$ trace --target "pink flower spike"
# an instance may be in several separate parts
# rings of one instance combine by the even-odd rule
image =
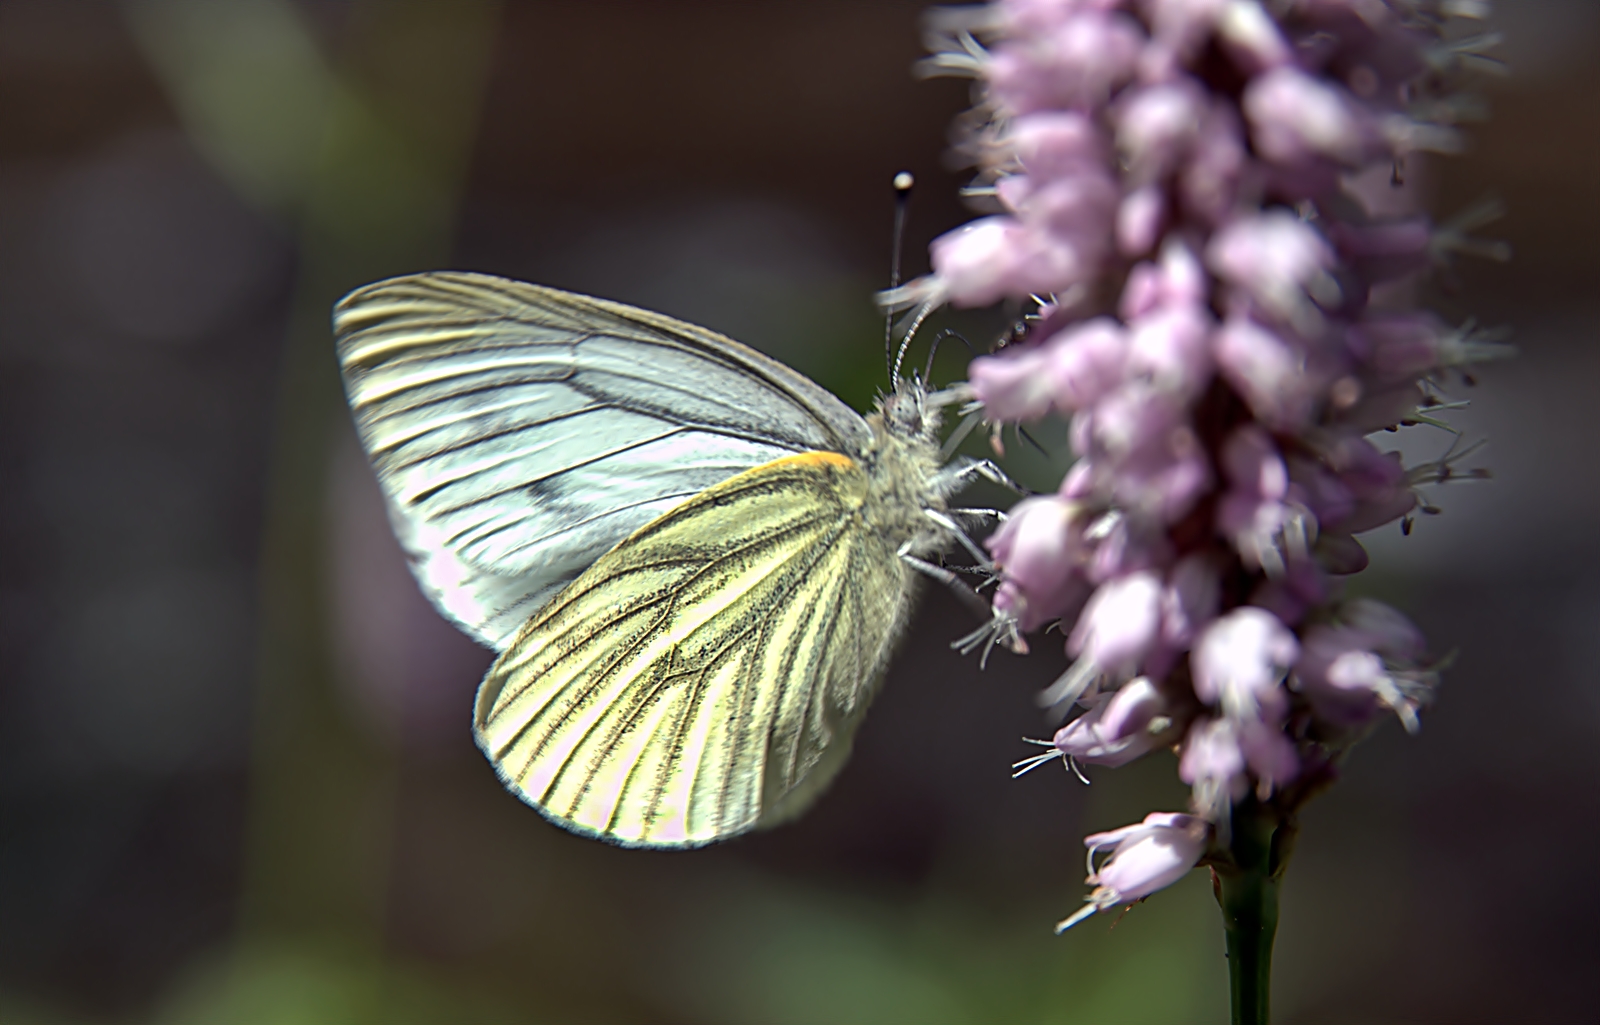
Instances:
[[[1083,7],[1095,5],[1083,0],[999,0],[993,6],[999,13],[1008,35],[1018,36],[1048,32],[1058,28]]]
[[[1067,641],[1068,652],[1107,670],[1132,670],[1149,651],[1157,638],[1160,618],[1160,580],[1154,573],[1142,570],[1102,584],[1077,622]]]
[[[1057,178],[1040,178],[1030,175],[1013,175],[1000,179],[996,186],[997,198],[1031,227],[1070,242],[1084,253],[1098,253],[1105,249],[1104,238],[1116,211],[1119,195],[1116,183],[1102,169],[1091,173],[1078,173]]]
[[[1154,573],[1142,570],[1107,582],[1099,587],[1068,637],[1067,648],[1070,653],[1107,670],[1131,670],[1147,654],[1157,637],[1160,615],[1160,581]]]
[[[1143,898],[1178,881],[1199,862],[1209,838],[1209,824],[1197,817],[1179,813],[1151,813],[1139,824],[1085,837],[1090,873],[1088,881],[1096,886],[1083,908],[1055,926],[1058,934],[1096,913]],[[1096,853],[1108,847],[1113,848],[1111,858],[1096,870],[1093,863]]]
[[[1131,269],[1119,303],[1119,316],[1130,323],[1164,308],[1194,308],[1203,315],[1209,284],[1204,270],[1190,247],[1176,238],[1169,238],[1163,243],[1158,263],[1142,262]]]
[[[1202,306],[1205,302],[1209,285],[1205,272],[1193,250],[1184,242],[1176,238],[1169,238],[1161,249],[1160,260],[1164,301],[1174,306]]]
[[[930,247],[930,260],[936,276],[942,284],[944,297],[958,305],[981,306],[994,302],[1006,295],[1014,286],[1011,279],[1019,277],[1018,256],[1027,233],[1023,225],[1014,218],[998,216],[978,219],[934,239]]]
[[[1218,532],[1231,541],[1247,566],[1264,570],[1272,577],[1281,577],[1293,566],[1305,561],[1314,538],[1317,526],[1304,508],[1284,501],[1288,491],[1288,470],[1269,437],[1257,425],[1245,425],[1231,434],[1223,446],[1224,471],[1235,484],[1217,504],[1216,525]]]
[[[1092,553],[1085,569],[1085,575],[1097,584],[1135,572],[1154,569],[1166,562],[1169,556],[1169,547],[1165,538],[1145,524],[1134,525],[1134,518],[1119,512],[1109,512],[1096,519],[1084,529],[1092,547]]]
[[[1124,322],[1131,322],[1161,307],[1166,300],[1163,275],[1157,264],[1147,261],[1136,264],[1129,272],[1118,307],[1118,314]]]
[[[1198,637],[1190,658],[1196,696],[1209,705],[1220,706],[1224,714],[1234,720],[1258,719],[1280,724],[1287,710],[1287,696],[1281,687],[1285,674],[1298,658],[1299,647],[1293,633],[1267,610],[1248,606],[1237,608],[1210,624]]]
[[[1115,460],[1124,459],[1132,453],[1158,445],[1183,424],[1184,403],[1177,397],[1143,382],[1131,382],[1102,398],[1094,408],[1088,420],[1091,451],[1106,454]]]
[[[1401,519],[1418,506],[1419,498],[1415,491],[1408,486],[1396,488],[1382,494],[1357,502],[1349,515],[1335,526],[1343,533],[1352,534],[1364,533]]]
[[[1423,393],[1417,381],[1407,380],[1395,385],[1362,391],[1354,403],[1338,412],[1337,421],[1339,428],[1365,434],[1396,426],[1416,412],[1423,401]]]
[[[1365,439],[1353,434],[1346,434],[1327,445],[1323,454],[1326,464],[1337,473],[1338,481],[1355,500],[1347,513],[1337,520],[1330,520],[1327,526],[1344,534],[1362,533],[1397,519],[1409,512],[1418,504],[1418,496],[1397,453],[1383,453]]]
[[[1319,460],[1298,456],[1289,461],[1289,501],[1307,508],[1321,526],[1332,526],[1346,519],[1354,509],[1355,499],[1343,482]]]

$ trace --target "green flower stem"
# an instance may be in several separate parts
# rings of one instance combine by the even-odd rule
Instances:
[[[1214,864],[1215,892],[1223,913],[1229,969],[1233,1025],[1268,1025],[1270,1013],[1271,958],[1279,911],[1279,889],[1295,831],[1293,823],[1273,808],[1250,800],[1235,806],[1232,813],[1229,861]]]

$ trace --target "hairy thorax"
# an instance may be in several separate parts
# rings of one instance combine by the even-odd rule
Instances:
[[[945,548],[946,532],[925,514],[924,510],[944,511],[947,503],[940,481],[937,410],[923,408],[921,393],[902,388],[897,394],[880,397],[878,410],[865,417],[872,431],[872,446],[862,454],[870,483],[862,512],[868,526],[896,548],[911,541],[911,553],[924,554]]]

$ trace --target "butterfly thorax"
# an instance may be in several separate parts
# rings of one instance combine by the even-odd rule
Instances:
[[[873,438],[862,457],[870,484],[863,511],[868,524],[898,546],[911,541],[910,552],[924,554],[944,548],[947,534],[925,515],[924,510],[943,511],[946,497],[938,486],[940,466],[938,431],[941,419],[939,409],[928,406],[925,389],[915,379],[902,381],[893,393],[879,396],[876,411],[865,416]]]

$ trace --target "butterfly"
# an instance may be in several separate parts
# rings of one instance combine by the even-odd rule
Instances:
[[[481,274],[440,272],[399,277],[358,288],[335,305],[333,325],[348,402],[414,574],[438,610],[499,654],[476,693],[475,738],[509,790],[569,830],[626,846],[693,847],[784,821],[802,811],[838,772],[909,616],[922,574],[965,587],[932,559],[958,542],[983,559],[963,530],[964,519],[991,511],[951,509],[948,499],[978,475],[1004,480],[988,462],[946,462],[938,440],[943,408],[962,400],[960,389],[930,393],[918,377],[899,378],[866,417],[782,363],[708,329],[618,303]]]

